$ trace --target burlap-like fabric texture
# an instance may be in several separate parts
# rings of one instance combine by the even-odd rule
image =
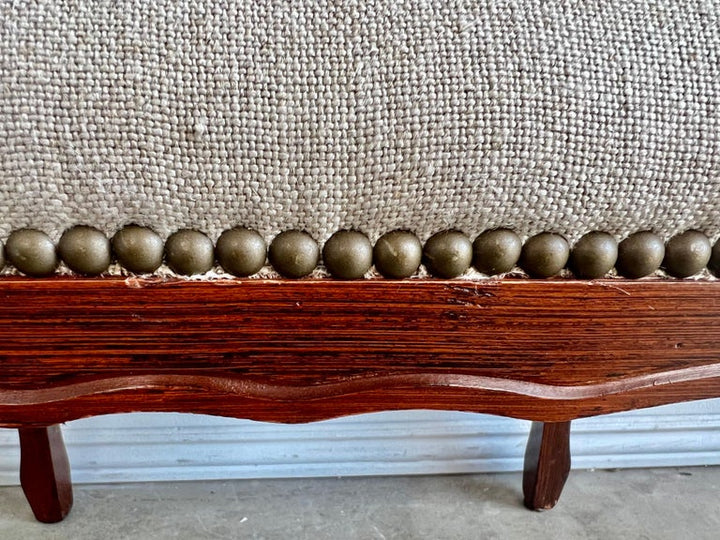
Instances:
[[[393,228],[410,228],[423,237],[454,226],[474,235],[490,227],[509,226],[526,235],[549,229],[572,238],[596,228],[620,235],[648,228],[667,235],[693,227],[714,235],[720,230],[720,3],[715,1],[661,0],[487,0],[315,0],[293,1],[249,0],[68,0],[22,1],[0,0],[0,236],[23,226],[39,227],[55,237],[73,223],[93,224],[109,234],[128,222],[149,225],[164,235],[189,226],[214,236],[236,224],[255,228],[269,238],[284,229],[303,228],[322,241],[339,228],[358,228],[374,238]]]

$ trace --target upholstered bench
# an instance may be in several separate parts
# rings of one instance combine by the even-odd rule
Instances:
[[[69,468],[58,423],[93,415],[135,411],[195,412],[277,422],[303,422],[380,410],[441,409],[492,413],[534,420],[525,457],[524,494],[529,509],[551,508],[557,501],[570,468],[569,423],[575,418],[720,395],[720,63],[720,7],[713,3],[543,2],[377,1],[373,2],[155,1],[57,1],[0,4],[0,263],[0,425],[20,429],[22,486],[39,521],[61,520],[73,504]]]

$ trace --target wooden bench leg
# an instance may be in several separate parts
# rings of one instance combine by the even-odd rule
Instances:
[[[46,427],[19,428],[21,460],[20,465],[20,479],[23,490],[37,520],[46,523],[60,522],[68,513],[73,504],[73,498],[69,463],[59,424]]]
[[[523,485],[524,497],[524,503],[527,508],[535,510],[544,510],[553,508],[559,499],[570,470],[571,459],[569,442],[570,428],[570,422],[549,423],[533,422],[529,437],[525,455]]]

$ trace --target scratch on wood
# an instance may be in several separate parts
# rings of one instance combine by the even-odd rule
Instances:
[[[495,294],[483,288],[476,284],[474,287],[454,285],[447,285],[446,287],[448,291],[470,294],[474,296],[479,298],[486,297],[496,297]],[[476,305],[474,304],[468,303],[467,305]]]
[[[600,282],[590,281],[587,285],[594,286],[599,286],[603,288],[607,288],[619,291],[623,294],[629,296],[633,296],[630,292],[618,286],[610,284],[606,282]]]
[[[164,283],[171,280],[172,278],[165,277],[161,276],[143,277],[133,276],[128,276],[124,281],[125,285],[129,288],[141,289],[147,287],[156,285]]]

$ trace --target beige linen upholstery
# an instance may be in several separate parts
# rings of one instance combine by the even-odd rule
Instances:
[[[233,224],[256,228],[268,239],[283,229],[302,228],[322,242],[337,229],[354,226],[374,239],[387,230],[400,227],[414,229],[421,239],[450,226],[472,235],[502,224],[526,235],[549,229],[572,238],[595,228],[620,236],[648,227],[666,236],[693,227],[715,236],[720,229],[720,3],[716,1],[513,0],[503,1],[420,0],[304,1],[230,0],[0,1],[0,236],[25,225],[45,230],[56,240],[64,229],[78,222],[97,226],[109,234],[131,221],[152,227],[164,236],[181,227],[199,228],[214,238]]]

